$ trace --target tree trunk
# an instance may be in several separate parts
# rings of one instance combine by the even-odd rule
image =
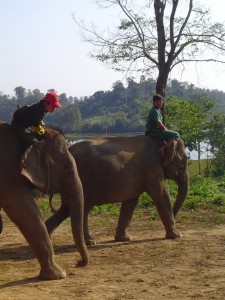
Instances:
[[[199,141],[197,147],[198,151],[197,149],[198,155],[198,175],[202,174],[201,173],[201,159],[200,161],[201,155],[201,151],[199,150],[201,150]]]
[[[159,70],[159,73],[158,78],[156,84],[156,93],[162,95],[164,99],[164,103],[161,109],[163,118],[163,124],[166,125],[166,93],[165,89],[166,87],[169,74],[169,71],[164,68],[161,70]]]

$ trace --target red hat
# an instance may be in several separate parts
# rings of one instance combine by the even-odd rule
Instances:
[[[56,108],[60,108],[61,106],[60,102],[59,104],[59,99],[58,95],[54,92],[48,92],[44,97],[45,100],[50,103]]]

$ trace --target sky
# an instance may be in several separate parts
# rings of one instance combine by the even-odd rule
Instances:
[[[100,28],[104,28],[114,22],[117,14],[112,10],[99,10],[94,0],[0,0],[0,10],[1,14],[0,23],[0,91],[7,95],[13,96],[15,87],[22,86],[26,89],[32,90],[37,89],[44,93],[53,88],[60,94],[65,93],[69,96],[78,97],[89,96],[96,92],[101,90],[105,91],[111,89],[113,84],[118,80],[124,80],[124,74],[113,71],[109,69],[103,64],[90,58],[88,54],[92,50],[92,46],[83,42],[79,29],[72,17],[72,13],[78,18],[83,20],[88,25],[94,23]],[[173,71],[170,78],[175,78],[181,81],[186,81],[202,88],[216,89],[225,91],[225,66],[213,66],[206,63],[199,66],[188,66],[182,76],[179,72]],[[198,0],[211,9],[212,19],[221,22],[225,21],[225,0]]]

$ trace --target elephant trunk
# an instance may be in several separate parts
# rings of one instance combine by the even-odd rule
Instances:
[[[175,203],[174,202],[173,213],[175,217],[177,213],[178,213],[183,203],[186,198],[188,190],[189,184],[189,179],[187,174],[184,178],[177,180],[178,188],[178,192]]]
[[[84,237],[83,223],[84,207],[84,199],[82,185],[80,180],[78,176],[76,176],[75,180],[71,180],[74,181],[69,180],[68,184],[65,184],[65,188],[63,193],[61,194],[63,202],[65,198],[65,200],[69,206],[69,210],[70,214],[72,230],[74,241],[76,245],[76,247],[82,258],[82,260],[78,262],[78,266],[85,266],[87,265],[89,260],[89,256]],[[74,176],[70,176],[70,179],[73,177]]]

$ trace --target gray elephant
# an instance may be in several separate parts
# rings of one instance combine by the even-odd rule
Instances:
[[[160,145],[150,137],[144,136],[136,136],[134,137],[109,137],[97,138],[79,142],[72,145],[69,149],[76,161],[80,178],[83,186],[85,203],[84,212],[84,233],[87,246],[95,243],[89,233],[88,224],[88,213],[94,205],[101,205],[105,203],[113,203],[122,202],[118,224],[115,236],[115,240],[120,241],[128,241],[130,238],[126,230],[131,221],[133,213],[138,201],[139,196],[144,192],[147,192],[153,200],[166,231],[166,238],[177,238],[182,236],[175,227],[175,222],[174,217],[177,213],[186,197],[189,183],[189,179],[187,165],[187,158],[183,141],[179,139],[173,143],[173,147],[167,150],[166,156],[163,161],[159,153],[159,149]],[[69,216],[69,211],[68,206],[62,198],[61,208],[46,221],[46,226],[50,235],[62,221]],[[178,186],[178,195],[172,210],[170,196],[165,184],[165,179],[174,179]]]
[[[41,268],[39,277],[48,280],[64,278],[67,274],[55,263],[53,247],[50,239],[43,219],[34,199],[33,190],[34,186],[41,191],[45,193],[60,193],[68,208],[68,212],[72,220],[72,227],[73,235],[78,250],[82,258],[79,264],[85,266],[88,262],[88,251],[84,240],[83,225],[83,189],[78,175],[75,161],[67,149],[65,139],[61,133],[52,130],[54,135],[52,139],[39,142],[33,145],[23,154],[24,150],[21,144],[12,131],[10,125],[0,121],[0,208],[2,208],[23,234],[38,260]]]

